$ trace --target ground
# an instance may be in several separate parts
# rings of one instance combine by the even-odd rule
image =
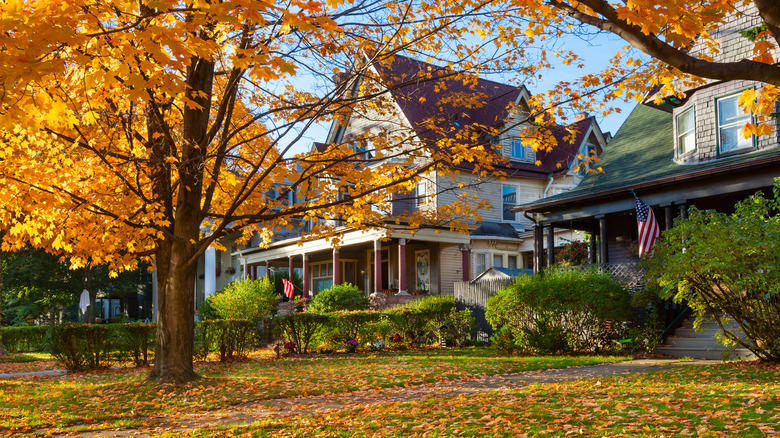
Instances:
[[[197,368],[204,378],[184,388],[145,382],[145,370],[116,370],[69,376],[31,376],[0,380],[0,433],[21,436],[273,436],[543,436],[551,435],[624,436],[765,436],[777,433],[774,425],[780,422],[780,369],[746,364],[716,364],[704,361],[646,361],[618,362],[626,358],[597,356],[532,358],[498,356],[494,350],[484,349],[446,349],[273,359],[270,354],[246,362],[226,364],[202,363]]]

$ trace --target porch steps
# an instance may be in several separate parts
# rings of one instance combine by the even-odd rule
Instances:
[[[699,331],[693,330],[693,319],[686,319],[680,328],[676,329],[674,335],[667,337],[667,344],[657,349],[657,352],[680,358],[687,357],[697,359],[728,360],[750,360],[755,359],[753,353],[743,348],[727,349],[714,337],[720,327],[714,322],[706,322],[700,325]],[[730,326],[736,328],[735,324]]]

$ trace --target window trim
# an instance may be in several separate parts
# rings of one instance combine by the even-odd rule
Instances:
[[[751,135],[750,142],[750,146],[740,147],[724,152],[721,147],[721,129],[720,120],[719,101],[734,98],[738,99],[740,94],[744,91],[750,89],[755,89],[755,87],[746,87],[739,90],[714,97],[715,122],[716,138],[716,155],[718,158],[746,152],[755,149],[757,140],[755,135]],[[752,112],[747,116],[751,122],[755,122],[755,118]]]
[[[419,209],[419,208],[424,206],[426,198],[428,197],[427,182],[423,180],[417,182],[415,186],[415,207]],[[420,192],[420,186],[424,189],[422,195]]]
[[[685,156],[695,152],[698,147],[696,141],[696,115],[695,104],[693,104],[676,115],[674,121],[675,135],[676,153],[677,157]],[[690,112],[693,118],[690,130],[680,134],[679,125],[680,127],[679,121],[681,117]],[[681,148],[682,145],[680,141],[681,137],[689,133],[693,135],[693,149],[684,153]]]
[[[505,219],[504,214],[504,187],[511,187],[515,189],[515,202],[514,206],[518,205],[520,190],[519,185],[510,183],[501,183],[501,223],[518,223],[518,213],[514,213],[514,219]]]

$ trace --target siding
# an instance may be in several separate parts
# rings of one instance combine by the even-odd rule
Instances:
[[[462,280],[462,254],[456,245],[455,246],[442,247],[439,254],[439,268],[441,281],[440,286],[440,295],[454,295],[454,283]]]

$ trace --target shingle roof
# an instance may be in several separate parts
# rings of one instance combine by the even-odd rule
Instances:
[[[509,106],[518,99],[524,87],[516,87],[480,78],[474,83],[466,83],[452,70],[395,54],[391,62],[377,62],[375,67],[418,136],[424,140],[435,142],[443,133],[430,129],[430,120],[448,123],[447,128],[453,124],[493,127],[504,123],[509,117]],[[596,120],[590,117],[570,125],[577,131],[573,143],[564,139],[571,134],[562,126],[553,127],[552,132],[559,144],[550,151],[537,151],[537,159],[541,164],[522,162],[509,162],[495,167],[511,176],[521,176],[544,178],[551,173],[566,171],[568,165],[575,157],[589,127]],[[482,106],[457,105],[451,97],[461,94],[478,94],[483,100]],[[454,135],[453,131],[445,130],[444,135]],[[459,167],[468,168],[472,167],[466,164]]]
[[[780,151],[776,148],[714,160],[698,164],[678,164],[673,161],[674,155],[673,120],[671,114],[639,103],[633,110],[601,156],[600,165],[604,172],[588,174],[576,188],[561,194],[520,206],[525,210],[530,211],[564,205],[572,200],[598,196],[619,191],[626,192],[635,188],[649,186],[672,178],[678,180],[696,177],[702,174],[744,163],[778,155]]]

